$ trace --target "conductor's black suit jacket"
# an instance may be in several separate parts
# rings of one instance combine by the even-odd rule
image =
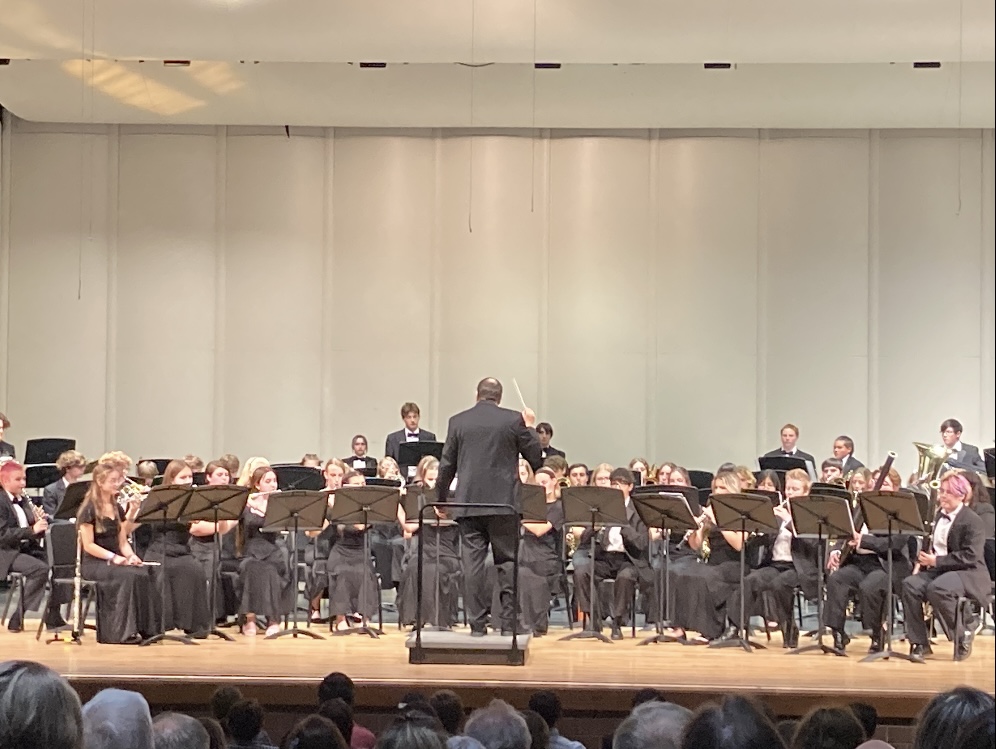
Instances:
[[[520,454],[536,471],[542,464],[540,444],[535,430],[525,426],[521,413],[501,407],[490,401],[478,401],[473,407],[451,417],[438,473],[437,486],[449,487],[454,477],[458,477],[454,501],[465,506],[456,509],[453,516],[474,516],[499,514],[501,510],[478,505],[495,504],[516,507],[520,482],[518,475],[518,459]]]

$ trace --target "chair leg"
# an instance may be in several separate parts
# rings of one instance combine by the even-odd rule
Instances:
[[[5,602],[2,614],[0,614],[0,626],[5,625],[7,620],[7,616],[9,611],[11,602],[16,592],[16,578],[12,580],[8,578],[10,585],[7,596],[5,598]]]
[[[632,601],[631,631],[631,635],[634,640],[636,637],[636,629],[637,607],[637,586],[634,585]]]
[[[36,634],[36,641],[40,641],[45,625],[45,617],[47,614],[50,601],[52,597],[52,586],[50,582],[46,587],[45,593],[40,611],[42,612]]]

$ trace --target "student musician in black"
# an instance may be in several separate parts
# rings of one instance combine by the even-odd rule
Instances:
[[[217,529],[221,536],[221,546],[218,564],[219,577],[214,580],[212,588],[215,592],[215,612],[221,622],[237,613],[239,605],[238,598],[230,576],[223,573],[238,572],[239,564],[235,554],[235,534],[231,533],[238,525],[238,520],[222,521],[217,522]],[[189,544],[191,555],[200,563],[206,580],[211,578],[214,568],[216,523],[208,521],[199,521],[191,524],[189,528],[190,537]],[[229,485],[232,480],[228,468],[219,461],[210,461],[205,468],[206,485]]]
[[[254,470],[249,481],[250,495],[242,517],[237,540],[237,553],[241,555],[240,570],[241,604],[239,612],[245,616],[242,634],[251,637],[257,635],[256,616],[262,614],[267,620],[266,636],[276,634],[280,628],[279,619],[292,606],[287,549],[279,541],[280,533],[263,531],[269,496],[277,491],[278,485],[275,472],[265,464]]]
[[[522,620],[525,628],[532,631],[535,636],[543,636],[548,632],[551,595],[560,590],[564,573],[562,535],[564,520],[563,506],[559,498],[553,470],[541,467],[536,473],[534,480],[546,490],[547,522],[524,522],[519,555],[519,586]]]
[[[153,568],[161,603],[165,608],[165,630],[179,629],[197,638],[206,638],[212,624],[207,589],[209,576],[205,575],[204,568],[191,552],[189,526],[175,521],[158,521],[150,519],[146,521],[152,531],[145,561],[159,562],[161,566]],[[193,471],[183,460],[171,460],[164,471],[162,485],[191,486],[193,479]]]
[[[376,580],[371,561],[364,546],[364,534],[369,533],[369,528],[359,524],[341,525],[337,526],[336,538],[328,558],[328,577],[329,607],[337,630],[349,629],[350,624],[347,618],[357,615],[363,620],[370,620],[377,611],[379,599]],[[366,486],[365,476],[355,471],[348,471],[343,478],[343,488]]]

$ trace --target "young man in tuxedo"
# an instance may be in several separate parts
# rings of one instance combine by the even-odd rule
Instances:
[[[44,536],[49,524],[44,518],[36,519],[32,503],[22,494],[26,483],[24,467],[15,461],[8,461],[0,465],[0,579],[6,578],[11,571],[24,575],[24,582],[22,603],[9,619],[8,627],[13,633],[23,630],[21,611],[37,610],[42,601],[48,574],[48,567],[40,541]],[[66,624],[59,613],[58,604],[64,602],[66,590],[61,596],[57,590],[52,597],[48,615],[45,620],[48,627],[57,627]]]
[[[437,442],[436,434],[420,428],[420,408],[413,402],[407,402],[401,406],[401,416],[404,423],[404,428],[389,434],[386,439],[385,450],[385,455],[399,461],[399,453],[400,445],[407,442]]]
[[[799,428],[793,424],[789,423],[782,427],[780,432],[781,448],[766,453],[764,457],[794,457],[807,461],[815,467],[816,463],[815,458],[811,455],[798,449],[797,442],[799,435]]]
[[[536,431],[539,439],[543,461],[552,456],[559,456],[566,459],[566,453],[552,446],[551,442],[553,434],[553,428],[551,424],[547,422],[541,422],[536,427]]]
[[[466,610],[473,637],[486,635],[486,619],[491,600],[485,568],[488,546],[492,551],[500,589],[502,635],[510,634],[515,621],[515,603],[512,595],[514,553],[519,540],[519,514],[484,505],[500,505],[517,509],[519,481],[518,462],[520,455],[537,471],[542,465],[539,440],[534,429],[535,414],[527,407],[521,413],[500,407],[502,384],[494,378],[485,378],[478,383],[474,406],[450,418],[436,485],[446,491],[456,477],[457,483],[454,501],[462,506],[452,508],[461,530],[463,570],[466,582]]]
[[[835,458],[841,461],[842,465],[842,473],[845,477],[851,472],[865,466],[853,456],[854,444],[853,440],[847,435],[840,435],[834,441],[832,451]]]
[[[54,518],[56,512],[64,497],[68,486],[79,479],[85,473],[86,459],[82,454],[74,449],[61,453],[55,463],[61,474],[61,478],[45,487],[43,494],[42,506],[46,516],[50,519]]]
[[[962,622],[961,632],[955,629],[957,598],[965,596],[984,604],[991,589],[991,582],[984,558],[985,530],[981,518],[966,504],[971,492],[969,482],[962,476],[953,473],[942,478],[937,497],[938,511],[934,519],[931,551],[920,551],[918,556],[919,572],[904,578],[902,589],[907,637],[912,661],[922,662],[931,652],[923,611],[924,602],[929,602],[954,641],[956,661],[965,660],[971,653],[975,630],[973,621]]]
[[[941,436],[944,446],[952,451],[946,462],[953,468],[960,468],[985,473],[986,469],[985,464],[978,447],[961,441],[963,427],[960,421],[952,418],[944,421],[940,428]]]

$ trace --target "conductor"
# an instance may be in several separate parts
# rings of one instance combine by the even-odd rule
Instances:
[[[486,635],[486,619],[490,601],[485,572],[487,552],[490,543],[498,576],[501,607],[501,631],[503,635],[511,634],[515,609],[512,592],[514,552],[519,539],[519,516],[483,505],[502,505],[516,507],[519,487],[518,458],[520,454],[536,471],[542,464],[540,443],[534,429],[535,413],[527,407],[520,413],[500,407],[503,386],[496,378],[485,378],[478,383],[475,406],[450,418],[436,485],[447,489],[457,476],[455,502],[466,506],[453,508],[461,531],[463,569],[466,582],[466,609],[472,636],[478,637]]]

